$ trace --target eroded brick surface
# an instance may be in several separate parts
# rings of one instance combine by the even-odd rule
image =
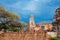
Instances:
[[[2,34],[0,34],[0,40],[49,40],[51,38],[44,32],[6,32]]]

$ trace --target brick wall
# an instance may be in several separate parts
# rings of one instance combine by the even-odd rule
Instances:
[[[0,35],[0,40],[49,40],[50,37],[46,35],[46,33],[42,31],[38,32],[5,32],[1,34]]]

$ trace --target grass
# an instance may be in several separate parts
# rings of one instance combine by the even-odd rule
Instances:
[[[51,40],[60,40],[60,38],[51,38]]]

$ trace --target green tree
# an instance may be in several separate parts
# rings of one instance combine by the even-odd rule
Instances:
[[[19,32],[20,30],[20,28],[16,27],[14,27],[13,30],[15,32]]]
[[[17,16],[15,13],[8,11],[7,11],[2,7],[0,7],[0,22],[1,28],[5,29],[7,25],[10,26],[12,26],[12,24],[17,23],[19,20],[18,14]],[[8,27],[7,26],[7,28],[8,28]]]
[[[7,30],[13,30],[11,31],[22,30],[24,27],[24,23],[20,22],[19,21],[19,17],[16,13],[8,11],[7,12],[5,8],[0,6],[0,30],[4,29]],[[19,28],[19,29],[18,30],[18,28]]]

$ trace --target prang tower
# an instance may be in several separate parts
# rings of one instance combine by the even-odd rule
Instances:
[[[29,20],[30,29],[29,27],[30,31],[34,29],[35,28],[35,24],[33,15],[30,16],[30,22]]]

